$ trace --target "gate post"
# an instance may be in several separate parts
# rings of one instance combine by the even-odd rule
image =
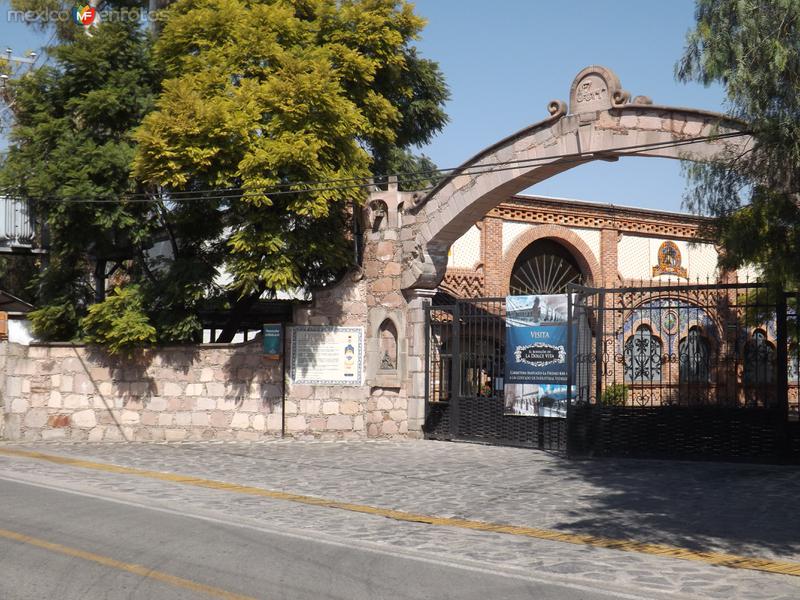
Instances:
[[[460,301],[456,300],[453,311],[452,348],[451,366],[450,401],[450,433],[452,438],[458,437],[460,414],[460,404],[459,399],[461,391],[461,369],[460,328],[461,306]]]
[[[601,405],[603,377],[603,353],[604,331],[605,325],[604,320],[606,295],[604,288],[596,295],[597,309],[595,343],[595,406]]]
[[[788,453],[788,423],[789,419],[788,374],[788,343],[787,320],[787,292],[781,288],[778,293],[778,298],[776,304],[776,330],[777,346],[776,351],[777,373],[777,402],[781,417],[780,426],[780,450],[785,457]]]
[[[423,300],[424,320],[424,342],[425,346],[424,353],[424,358],[425,362],[424,367],[424,412],[423,431],[429,421],[430,411],[430,380],[431,354],[430,350],[431,342],[431,303],[429,299]]]

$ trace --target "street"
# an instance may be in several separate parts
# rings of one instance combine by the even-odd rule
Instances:
[[[254,444],[0,444],[0,597],[4,600],[51,598],[224,598],[230,600],[261,598],[536,598],[599,600],[608,598],[795,599],[800,588],[797,527],[789,502],[800,484],[792,467],[646,461],[571,462],[531,450],[434,442],[272,443]]]
[[[393,598],[518,598],[601,599],[638,596],[602,593],[584,587],[545,583],[510,574],[496,573],[424,557],[417,558],[352,544],[333,543],[306,536],[287,535],[256,527],[206,518],[194,518],[129,503],[64,492],[2,479],[0,483],[0,502],[4,508],[0,517],[0,595],[4,600],[54,598],[65,600],[144,598],[182,599],[207,596],[223,598],[362,599]],[[46,549],[18,539],[9,539],[8,532],[61,546]],[[175,580],[131,573],[130,565],[142,565],[146,570],[173,576]],[[88,550],[95,557],[80,556]]]

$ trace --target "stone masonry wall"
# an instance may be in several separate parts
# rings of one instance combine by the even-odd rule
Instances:
[[[264,361],[257,343],[164,348],[146,351],[133,359],[113,359],[96,349],[79,345],[22,345],[3,343],[2,348],[6,364],[4,397],[5,439],[42,440],[59,439],[99,441],[147,440],[160,441],[198,440],[252,440],[279,435],[281,430],[281,408],[280,363]]]

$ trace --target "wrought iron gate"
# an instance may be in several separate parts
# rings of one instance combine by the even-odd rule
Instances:
[[[759,284],[707,284],[598,289],[571,284],[570,316],[577,339],[568,419],[546,416],[513,416],[504,414],[505,326],[505,298],[485,298],[448,301],[427,307],[426,436],[433,439],[464,440],[563,451],[575,456],[592,455],[745,460],[796,460],[800,455],[800,347],[799,294],[773,293]]]
[[[566,420],[562,418],[531,416],[512,416],[504,414],[505,322],[505,298],[481,298],[454,301],[450,303],[429,306],[427,310],[426,346],[427,350],[425,435],[432,439],[461,440],[530,447],[554,451],[566,450]]]

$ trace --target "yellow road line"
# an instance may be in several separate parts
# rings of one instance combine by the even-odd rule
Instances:
[[[428,524],[438,526],[505,534],[607,549],[662,556],[733,568],[752,570],[795,576],[800,576],[800,563],[714,552],[697,551],[668,545],[608,538],[590,535],[566,533],[544,529],[463,519],[440,517],[333,500],[176,474],[125,467],[36,452],[6,448],[0,448],[0,454],[41,460],[68,466],[129,475],[199,487],[268,498],[383,517],[399,521]]]
[[[210,596],[224,600],[257,600],[252,597],[233,593],[225,590],[154,570],[138,564],[124,562],[108,557],[37,538],[9,530],[0,529],[0,537],[37,547],[71,557],[78,558],[154,580],[194,592],[204,593]]]

